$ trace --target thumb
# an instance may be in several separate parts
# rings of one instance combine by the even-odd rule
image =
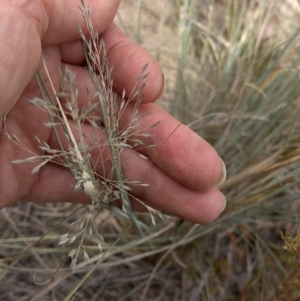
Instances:
[[[1,95],[0,102],[0,124],[2,124],[3,116],[10,111],[23,91],[32,79],[40,61],[42,44],[58,44],[68,42],[79,38],[77,25],[81,26],[85,32],[84,22],[81,11],[78,6],[82,5],[80,0],[68,1],[70,0],[45,0],[41,1],[33,0],[21,0],[17,1],[5,0],[0,7],[0,39],[1,43],[0,52],[0,91]],[[120,0],[88,0],[87,3],[90,7],[92,11],[92,21],[96,29],[100,32],[104,31],[112,21],[117,10]]]

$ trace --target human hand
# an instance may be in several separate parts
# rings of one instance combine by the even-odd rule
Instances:
[[[41,168],[38,173],[31,175],[32,164],[11,165],[12,160],[28,157],[28,151],[42,155],[33,136],[35,135],[55,148],[56,140],[50,128],[41,125],[48,121],[48,115],[25,101],[39,96],[39,90],[32,76],[38,67],[43,72],[40,60],[42,53],[56,88],[59,91],[59,76],[56,68],[70,65],[76,74],[79,92],[78,100],[81,106],[87,102],[85,88],[91,84],[88,73],[84,66],[84,56],[76,24],[85,28],[81,13],[74,1],[53,1],[42,4],[38,1],[20,1],[16,4],[6,0],[0,9],[1,18],[0,37],[2,44],[0,51],[1,74],[0,79],[0,123],[3,129],[3,116],[7,116],[6,121],[9,132],[15,134],[22,142],[26,149],[21,148],[3,135],[0,136],[0,178],[0,208],[20,201],[89,203],[88,198],[82,193],[73,191],[74,180],[69,170],[50,163]],[[197,223],[204,223],[214,220],[222,211],[225,205],[223,194],[214,186],[224,180],[225,170],[222,162],[212,147],[189,129],[181,124],[161,108],[153,102],[161,96],[163,89],[163,77],[159,65],[148,53],[128,38],[112,23],[119,1],[88,1],[91,7],[93,24],[105,41],[108,58],[113,68],[114,89],[120,95],[123,89],[131,91],[144,64],[149,62],[147,84],[144,91],[144,100],[139,109],[139,113],[149,113],[141,119],[139,127],[148,130],[150,125],[159,121],[159,125],[152,131],[153,137],[144,141],[148,144],[155,144],[155,147],[145,148],[141,151],[151,160],[143,160],[135,150],[125,152],[121,159],[129,163],[124,166],[125,178],[149,183],[150,187],[133,186],[132,194],[143,200],[146,204]],[[84,127],[84,133],[90,133],[95,130],[87,123]],[[130,105],[122,121],[130,117]],[[101,174],[102,164],[96,167],[97,173]],[[138,203],[133,202],[133,208],[140,210]]]

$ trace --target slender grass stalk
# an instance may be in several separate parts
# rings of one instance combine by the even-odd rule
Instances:
[[[141,43],[141,30],[142,26],[141,24],[142,14],[143,0],[138,0],[138,10],[137,8],[138,12],[137,22],[136,39],[137,43]]]

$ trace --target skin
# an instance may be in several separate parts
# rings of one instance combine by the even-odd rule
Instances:
[[[0,96],[0,126],[3,130],[3,119],[6,114],[6,122],[9,133],[14,134],[21,140],[27,151],[16,144],[0,133],[0,208],[11,205],[19,201],[89,203],[89,199],[83,193],[73,191],[74,180],[69,170],[51,163],[44,166],[38,173],[30,175],[34,165],[28,164],[12,165],[10,162],[16,159],[24,159],[32,155],[27,150],[42,155],[33,136],[34,134],[54,148],[58,146],[52,130],[41,125],[48,121],[48,115],[24,100],[41,97],[33,75],[38,68],[46,79],[41,59],[43,55],[56,90],[59,91],[59,78],[57,71],[59,67],[63,69],[66,65],[70,66],[76,74],[79,92],[78,102],[80,107],[88,101],[84,89],[92,85],[85,67],[84,57],[76,24],[80,25],[88,36],[79,7],[80,1],[44,0],[3,0],[0,7]],[[215,186],[225,176],[221,161],[215,150],[205,141],[186,127],[171,116],[154,102],[161,96],[164,88],[162,71],[159,65],[150,54],[127,37],[112,22],[120,1],[114,0],[87,0],[91,8],[93,24],[104,40],[109,61],[113,68],[112,76],[116,93],[121,94],[123,90],[131,91],[144,64],[149,62],[147,83],[144,93],[144,100],[139,109],[140,113],[149,113],[146,117],[142,118],[139,127],[154,136],[143,140],[147,146],[155,143],[156,147],[126,151],[122,156],[123,162],[131,162],[124,167],[125,177],[134,180],[140,180],[151,185],[146,188],[133,185],[133,195],[140,198],[149,205],[196,223],[205,223],[214,220],[223,211],[225,204],[223,195]],[[124,126],[131,116],[132,105],[129,105],[121,121]],[[83,127],[88,138],[94,130],[87,122]],[[106,174],[101,163],[95,167],[98,174]],[[92,152],[94,159],[99,158],[99,151],[94,148]],[[133,207],[137,210],[143,210],[139,204],[132,202]],[[161,123],[153,129],[148,126],[158,121]],[[142,159],[137,152],[149,157],[149,161]]]

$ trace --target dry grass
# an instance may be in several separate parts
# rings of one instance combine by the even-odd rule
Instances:
[[[21,204],[1,210],[0,259],[1,278],[0,298],[7,300],[69,300],[74,292],[74,300],[225,300],[299,300],[299,214],[299,140],[299,60],[300,46],[298,34],[299,12],[296,1],[205,1],[196,0],[130,1],[123,1],[118,20],[126,32],[135,38],[161,62],[167,79],[168,89],[162,105],[214,145],[228,166],[228,179],[222,186],[228,201],[228,208],[216,222],[201,226],[177,219],[160,220],[159,224],[149,229],[142,240],[138,240],[139,233],[125,220],[102,209],[95,217],[95,224],[104,238],[103,253],[99,255],[95,238],[90,237],[85,244],[91,260],[78,263],[75,275],[70,271],[68,254],[73,246],[56,246],[61,236],[69,231],[72,222],[78,220],[87,209],[67,204]],[[148,217],[140,216],[140,220],[148,222]],[[281,232],[288,236],[282,239]]]

